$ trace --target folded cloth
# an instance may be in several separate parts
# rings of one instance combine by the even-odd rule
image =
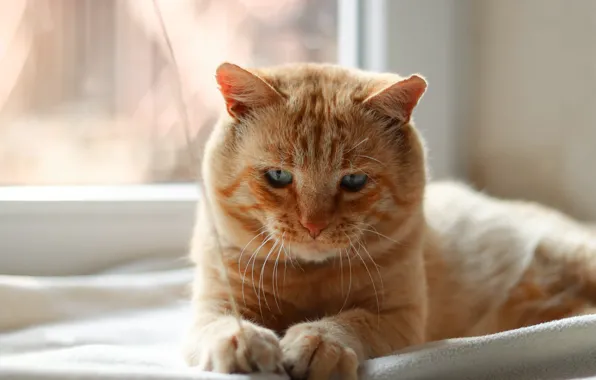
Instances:
[[[180,342],[190,322],[188,295],[193,271],[179,262],[159,261],[138,263],[107,272],[87,276],[51,277],[0,276],[0,379],[155,379],[164,380],[187,379],[284,379],[273,375],[222,375],[198,371],[185,366],[180,353]],[[489,336],[443,341],[409,349],[391,356],[370,360],[362,367],[361,379],[572,379],[596,375],[596,316],[585,316],[563,320]]]

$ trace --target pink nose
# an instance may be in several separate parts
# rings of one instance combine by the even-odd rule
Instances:
[[[325,229],[328,225],[328,223],[326,222],[322,222],[318,221],[316,222],[308,221],[302,221],[301,223],[309,232],[309,233],[313,239],[320,235],[321,231]]]

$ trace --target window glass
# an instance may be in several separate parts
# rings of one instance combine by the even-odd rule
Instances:
[[[216,118],[220,100],[213,75],[218,64],[226,60],[243,65],[257,66],[299,61],[336,61],[337,27],[337,1],[330,0],[160,0],[155,3],[150,0],[12,0],[0,4],[0,185],[62,185],[160,183],[193,181],[193,172],[189,160],[189,146],[176,104],[176,81],[155,6],[159,8],[178,63],[183,95],[190,117],[190,145],[198,153]]]

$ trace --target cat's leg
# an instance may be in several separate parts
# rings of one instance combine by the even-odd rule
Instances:
[[[525,211],[525,216],[529,216],[528,222],[536,224],[538,228],[543,228],[544,232],[535,253],[534,266],[550,269],[554,267],[557,271],[560,285],[576,290],[591,303],[596,303],[596,230],[591,226],[585,225],[560,212],[541,206],[532,205],[521,209]]]
[[[511,290],[509,300],[503,305],[501,330],[516,328],[568,317],[596,313],[596,231],[591,227],[583,224],[558,211],[540,205],[521,202],[509,202],[511,213],[519,224],[512,226],[529,231],[528,236],[539,236],[533,258],[520,282]]]
[[[416,307],[411,309],[406,308],[395,311],[377,313],[362,309],[354,309],[317,321],[298,324],[290,327],[281,342],[286,370],[293,378],[327,379],[334,373],[340,373],[342,379],[358,379],[357,372],[360,363],[368,358],[386,355],[405,347],[424,342],[424,320],[422,310]]]
[[[203,313],[199,312],[195,318],[191,331],[185,343],[185,356],[188,364],[201,370],[223,373],[283,372],[282,361],[282,356],[279,339],[274,332],[245,320],[241,321],[242,329],[238,322],[233,316],[207,312]]]

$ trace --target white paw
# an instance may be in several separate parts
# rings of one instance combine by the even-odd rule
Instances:
[[[282,358],[279,340],[275,333],[269,330],[245,321],[242,322],[243,329],[241,331],[236,320],[230,317],[222,317],[221,319],[191,334],[190,340],[187,345],[186,355],[188,364],[201,370],[223,373],[249,373],[253,372],[274,373],[283,373]]]
[[[325,324],[317,322],[296,325],[290,328],[281,341],[284,367],[289,375],[294,379],[324,380],[328,379],[334,374],[339,374],[341,379],[357,379],[357,373],[359,362],[355,351],[341,342],[341,340],[325,330]]]

